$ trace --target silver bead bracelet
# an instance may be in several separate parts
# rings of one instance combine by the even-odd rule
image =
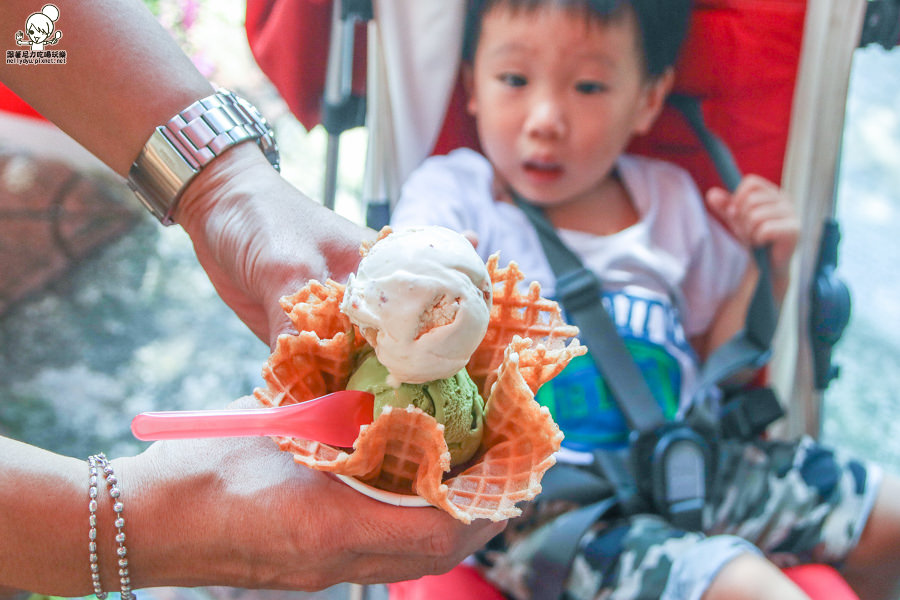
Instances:
[[[101,589],[97,536],[97,521],[96,514],[98,503],[100,472],[102,472],[108,486],[108,491],[113,503],[113,510],[115,514],[115,521],[117,549],[121,596],[121,600],[135,600],[135,596],[131,590],[127,553],[124,528],[125,524],[123,513],[124,506],[121,497],[121,491],[111,465],[103,453],[99,453],[88,458],[89,470],[89,552],[91,576],[95,595],[100,600],[105,600],[108,594]]]

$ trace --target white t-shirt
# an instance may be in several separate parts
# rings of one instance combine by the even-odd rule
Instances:
[[[638,223],[612,235],[601,236],[570,230],[559,230],[560,237],[600,279],[604,288],[604,303],[615,319],[618,329],[641,365],[656,363],[644,371],[647,378],[670,386],[667,415],[685,410],[692,395],[698,363],[686,340],[707,330],[722,302],[735,291],[747,267],[749,253],[716,221],[709,216],[696,185],[686,171],[670,163],[624,154],[615,166],[640,215]],[[491,190],[493,169],[485,157],[469,149],[458,149],[447,155],[430,157],[407,180],[391,219],[393,228],[438,224],[459,231],[472,230],[478,237],[478,251],[483,259],[499,251],[501,264],[516,260],[528,280],[538,280],[546,297],[555,297],[555,279],[536,232],[526,216],[513,204],[494,201]],[[557,388],[556,400],[566,396],[566,371],[552,381]],[[578,446],[577,437],[551,407],[566,434],[567,443]],[[574,416],[586,409],[581,405],[572,408],[572,427],[583,421]],[[607,403],[601,390],[598,398],[587,398],[587,402]],[[581,361],[567,372],[587,366]],[[584,422],[585,429],[597,425]]]

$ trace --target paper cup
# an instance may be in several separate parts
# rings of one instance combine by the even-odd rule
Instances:
[[[406,507],[421,507],[432,506],[429,502],[420,496],[395,493],[379,489],[364,483],[354,478],[344,475],[336,474],[336,476],[347,485],[365,495],[381,502],[397,506]]]

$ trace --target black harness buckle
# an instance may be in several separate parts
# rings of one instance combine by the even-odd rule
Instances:
[[[679,528],[687,530],[698,530],[702,528],[702,516],[714,472],[714,456],[710,442],[687,424],[676,422],[666,424],[654,431],[638,434],[632,444],[633,451],[631,455],[633,472],[645,476],[636,478],[642,491],[660,515]]]
[[[768,387],[759,387],[740,391],[728,396],[721,409],[720,418],[721,433],[724,438],[733,438],[743,440],[751,440],[765,432],[769,425],[784,415],[784,410],[772,389]]]

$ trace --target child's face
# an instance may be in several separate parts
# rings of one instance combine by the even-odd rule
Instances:
[[[670,74],[651,82],[644,75],[635,20],[630,13],[607,24],[586,20],[581,14],[553,7],[516,12],[499,5],[485,15],[469,81],[470,89],[469,111],[476,117],[480,142],[499,177],[530,201],[545,205],[559,204],[595,192],[608,177],[616,159],[634,134],[647,131],[659,111],[671,80]]]

